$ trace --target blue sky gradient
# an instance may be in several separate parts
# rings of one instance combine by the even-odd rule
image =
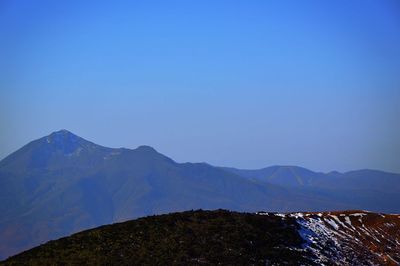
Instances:
[[[245,168],[257,168],[277,164],[298,165],[322,171],[370,168],[400,172],[400,5],[398,1],[355,0],[351,1],[68,1],[33,1],[8,0],[0,2],[0,159],[32,140],[63,128],[104,146],[133,148],[142,144],[147,144],[178,161],[205,161],[212,164]]]

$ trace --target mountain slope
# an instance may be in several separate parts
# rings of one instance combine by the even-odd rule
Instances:
[[[51,242],[16,256],[5,262],[5,265],[45,265],[64,264],[85,265],[89,264],[98,265],[172,265],[216,265],[220,263],[227,265],[245,265],[251,262],[258,265],[264,265],[265,258],[269,258],[274,262],[281,260],[292,264],[297,261],[305,261],[301,255],[301,251],[287,249],[286,246],[300,246],[302,242],[301,238],[296,232],[296,226],[294,222],[289,225],[285,223],[278,217],[268,217],[252,214],[243,214],[224,211],[193,211],[187,212],[142,218],[137,220],[106,226],[83,232]]]
[[[253,178],[231,169],[216,167],[203,163],[177,163],[148,146],[141,146],[134,150],[121,148],[115,149],[100,146],[77,136],[64,129],[29,143],[0,162],[0,258],[6,257],[39,244],[86,229],[145,216],[194,209],[216,209],[221,208],[239,211],[256,211],[261,209],[272,211],[314,211],[348,209],[364,209],[386,212],[400,212],[398,204],[400,200],[399,175],[387,176],[375,171],[373,177],[365,174],[349,173],[351,182],[342,174],[321,175],[303,168],[291,169],[272,169],[275,174],[267,182],[261,177]],[[294,180],[298,183],[294,186],[289,184]],[[378,180],[383,176],[381,186]],[[329,183],[331,179],[338,182]]]
[[[325,197],[310,197],[273,185],[254,182],[224,170],[205,164],[177,163],[147,146],[142,146],[134,150],[106,148],[87,141],[65,130],[62,130],[28,144],[0,162],[0,210],[3,214],[0,219],[0,257],[11,255],[49,240],[58,238],[85,229],[153,214],[157,214],[201,208],[206,209],[226,208],[231,210],[248,211],[263,209],[288,211],[308,208],[312,206],[316,208],[329,207],[347,207],[330,201]]]
[[[60,264],[83,265],[196,265],[357,265],[396,265],[400,259],[400,216],[353,211],[326,213],[290,213],[286,214],[261,212],[257,214],[241,213],[220,210],[216,211],[193,211],[148,217],[122,223],[104,226],[75,234],[71,236],[50,242],[15,256],[2,263],[6,265],[56,265]]]

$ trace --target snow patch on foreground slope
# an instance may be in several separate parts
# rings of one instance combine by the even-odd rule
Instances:
[[[301,248],[309,258],[319,265],[397,265],[400,261],[400,221],[398,215],[386,215],[360,211],[355,212],[349,211],[342,212],[312,213],[289,213],[285,214],[279,213],[270,214],[266,213],[258,213],[264,215],[274,215],[281,218],[284,222],[294,218],[298,226],[298,232],[304,242]]]

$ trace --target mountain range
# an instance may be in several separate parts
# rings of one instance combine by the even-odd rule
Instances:
[[[292,166],[275,166],[257,170],[245,170],[214,166],[204,163],[178,163],[148,146],[141,146],[136,149],[109,148],[98,145],[77,136],[66,130],[61,130],[29,143],[0,162],[0,258],[4,258],[50,240],[69,235],[82,230],[144,216],[196,209],[217,209],[221,208],[237,211],[255,212],[260,210],[285,212],[296,211],[314,211],[356,209],[394,213],[400,213],[400,175],[372,170],[362,170],[343,173],[317,173],[303,168]]]

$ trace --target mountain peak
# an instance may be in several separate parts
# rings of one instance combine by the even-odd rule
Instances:
[[[71,135],[76,136],[76,135],[69,131],[65,129],[62,129],[51,133],[49,136],[62,135]]]
[[[140,145],[142,146],[138,146],[136,150],[139,151],[157,153],[157,152],[153,147],[146,145]]]
[[[80,137],[65,129],[61,129],[63,130],[56,131],[45,137],[45,143],[51,146],[55,149],[61,151],[65,154],[71,154],[75,152],[78,152],[83,149],[92,148],[98,146]]]
[[[46,139],[48,143],[52,143],[69,142],[76,142],[80,140],[81,138],[67,130],[63,129],[62,130],[56,131],[47,136]]]

